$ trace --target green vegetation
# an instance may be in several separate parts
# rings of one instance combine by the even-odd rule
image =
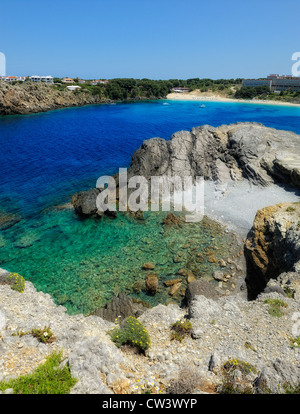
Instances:
[[[24,291],[25,287],[25,280],[22,276],[17,273],[11,273],[6,277],[5,282],[5,283],[9,284],[13,290],[17,291],[21,293]]]
[[[281,308],[286,308],[288,305],[284,302],[278,299],[267,299],[263,302],[269,305],[268,310],[269,314],[272,316],[276,317],[280,317],[283,315],[283,311],[282,313]]]
[[[49,327],[47,327],[43,329],[32,329],[32,331],[30,333],[41,342],[44,343],[50,343],[54,341],[55,339],[55,338],[52,332]]]
[[[286,383],[284,384],[283,385],[283,389],[285,394],[300,394],[300,383],[295,386],[290,385],[292,384]]]
[[[185,87],[191,90],[199,89],[202,93],[208,91],[221,93],[232,97],[234,93],[231,88],[239,88],[241,83],[241,79],[218,79],[218,80],[194,78],[185,80],[176,79],[164,80],[139,79],[127,78],[115,78],[117,79],[112,79],[106,84],[100,84],[92,85],[90,80],[85,82],[87,83],[79,84],[78,79],[74,79],[75,83],[82,88],[77,93],[89,93],[93,95],[97,95],[102,98],[117,101],[132,100],[155,99],[163,98],[171,92],[172,88],[177,87]],[[61,84],[61,79],[55,78],[53,87],[62,91],[66,90],[66,85]]]
[[[286,208],[286,211],[289,212],[294,212],[297,210],[293,207],[290,206]]]
[[[126,320],[121,326],[117,326],[111,333],[111,338],[114,343],[119,347],[126,344],[137,347],[140,351],[144,352],[149,348],[151,344],[149,335],[142,323],[140,323],[135,317],[129,316]]]
[[[295,338],[291,337],[289,338],[291,346],[294,348],[300,348],[300,336],[299,336]]]
[[[222,384],[218,388],[218,392],[221,394],[253,394],[253,390],[251,382],[247,376],[252,373],[257,375],[258,373],[257,369],[251,364],[247,362],[237,359],[231,359],[226,362],[223,366],[222,372],[223,376]],[[240,373],[238,382],[237,380],[236,371]]]
[[[192,325],[190,321],[184,320],[179,320],[181,321],[176,321],[175,323],[171,325],[172,332],[171,339],[177,340],[181,342],[185,337],[190,335],[192,331]]]
[[[62,353],[57,353],[55,352],[49,356],[44,364],[40,366],[31,374],[25,375],[18,378],[7,381],[0,382],[0,391],[3,391],[9,388],[13,389],[14,394],[69,394],[71,388],[76,384],[77,380],[72,377],[68,366],[60,367],[60,363],[62,362]]]
[[[54,335],[50,329],[50,327],[46,327],[42,329],[38,328],[38,329],[35,328],[30,331],[26,331],[22,330],[19,331],[15,334],[14,335],[21,337],[25,335],[31,335],[38,339],[40,343],[41,342],[46,344],[48,343],[52,343],[55,339]]]
[[[245,347],[248,349],[250,349],[255,352],[257,352],[257,351],[251,344],[251,342],[250,344],[247,340],[245,343]]]
[[[287,102],[300,103],[300,91],[296,91],[288,90],[277,93],[271,92],[267,86],[258,86],[256,87],[244,87],[240,88],[235,92],[234,97],[238,99],[250,99],[269,100],[273,100]]]
[[[268,87],[266,86],[259,86],[257,87],[243,87],[236,91],[234,97],[238,99],[248,99],[261,98],[266,99],[266,97],[269,93],[270,91]]]

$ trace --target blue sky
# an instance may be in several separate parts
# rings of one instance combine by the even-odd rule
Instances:
[[[299,21],[300,11],[300,0],[294,0],[187,0],[52,0],[47,2],[32,0],[0,0],[0,49],[6,56],[8,75],[43,75],[79,77],[87,79],[125,77],[161,79],[178,78],[186,79],[191,77],[212,78],[261,77],[271,73],[290,74],[292,65],[291,57],[294,52],[300,51]]]

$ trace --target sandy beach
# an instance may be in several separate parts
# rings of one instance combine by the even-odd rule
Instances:
[[[300,107],[300,104],[291,103],[287,102],[270,100],[244,100],[240,99],[228,98],[222,95],[216,93],[208,92],[203,93],[198,90],[193,91],[188,93],[174,92],[167,95],[167,100],[181,100],[200,101],[204,101],[202,102],[209,101],[221,102],[244,103],[263,104],[272,105],[276,105],[289,106]]]

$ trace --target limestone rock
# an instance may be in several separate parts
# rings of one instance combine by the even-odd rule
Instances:
[[[95,310],[93,314],[99,316],[104,319],[108,321],[114,322],[116,320],[121,321],[125,319],[129,316],[139,317],[144,311],[144,307],[140,304],[134,303],[132,299],[125,294],[126,293],[121,292],[116,296],[113,297],[112,301],[107,304],[104,308],[99,308]]]
[[[195,296],[201,295],[211,299],[215,299],[219,296],[217,292],[214,288],[211,283],[203,279],[199,279],[192,282],[188,284],[185,294],[184,303],[187,307],[188,306],[190,305]]]
[[[276,279],[281,273],[288,272],[293,272],[296,264],[300,259],[300,228],[299,224],[300,208],[300,203],[282,203],[277,205],[265,208],[257,212],[252,228],[249,233],[245,245],[245,254],[247,265],[247,272],[246,281],[248,289],[248,295],[249,299],[255,298],[258,293],[262,292],[271,278]]]

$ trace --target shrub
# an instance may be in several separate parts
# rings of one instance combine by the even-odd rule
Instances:
[[[200,386],[201,379],[199,373],[193,368],[188,368],[188,367],[181,370],[178,375],[178,378],[171,380],[170,384],[167,390],[167,394],[190,394],[194,393],[195,389]]]
[[[300,348],[300,336],[299,336],[295,338],[291,337],[289,338],[291,346],[295,348]]]
[[[191,334],[192,330],[192,325],[190,321],[184,320],[179,320],[181,321],[176,321],[175,323],[171,325],[172,332],[171,339],[173,339],[177,340],[181,342],[185,337]]]
[[[117,327],[112,331],[111,336],[113,343],[114,341],[119,348],[122,345],[128,344],[134,346],[138,348],[144,352],[149,348],[151,344],[149,335],[142,323],[135,318],[130,315],[126,320],[121,327]]]
[[[49,327],[47,327],[43,329],[32,329],[30,333],[40,341],[40,342],[45,343],[50,343],[54,341],[55,340],[54,336]]]
[[[297,210],[293,207],[290,206],[286,208],[287,213],[288,212],[293,212]]]
[[[283,388],[284,394],[300,394],[300,383],[299,383],[295,386],[292,385],[288,383],[284,383],[286,384],[283,384]]]
[[[17,273],[9,273],[8,277],[7,275],[6,278],[6,283],[10,285],[12,289],[21,293],[24,291],[25,287],[25,282],[24,277]]]
[[[44,364],[39,366],[32,374],[28,374],[15,379],[12,379],[8,381],[0,382],[0,391],[5,391],[8,387],[13,389],[14,394],[69,394],[71,388],[76,384],[77,380],[72,377],[68,366],[66,365],[62,368],[59,366],[62,360],[62,354],[55,352],[49,356]]]
[[[268,312],[271,316],[277,317],[281,317],[283,314],[283,312],[281,310],[281,308],[286,308],[288,305],[284,302],[278,299],[267,299],[263,302],[269,305]]]
[[[251,374],[258,374],[257,369],[251,364],[247,362],[237,359],[231,359],[226,362],[223,366],[222,375],[223,373],[223,379],[222,383],[218,388],[218,392],[221,394],[253,394],[253,389],[251,377]],[[241,375],[236,375],[239,373]]]

